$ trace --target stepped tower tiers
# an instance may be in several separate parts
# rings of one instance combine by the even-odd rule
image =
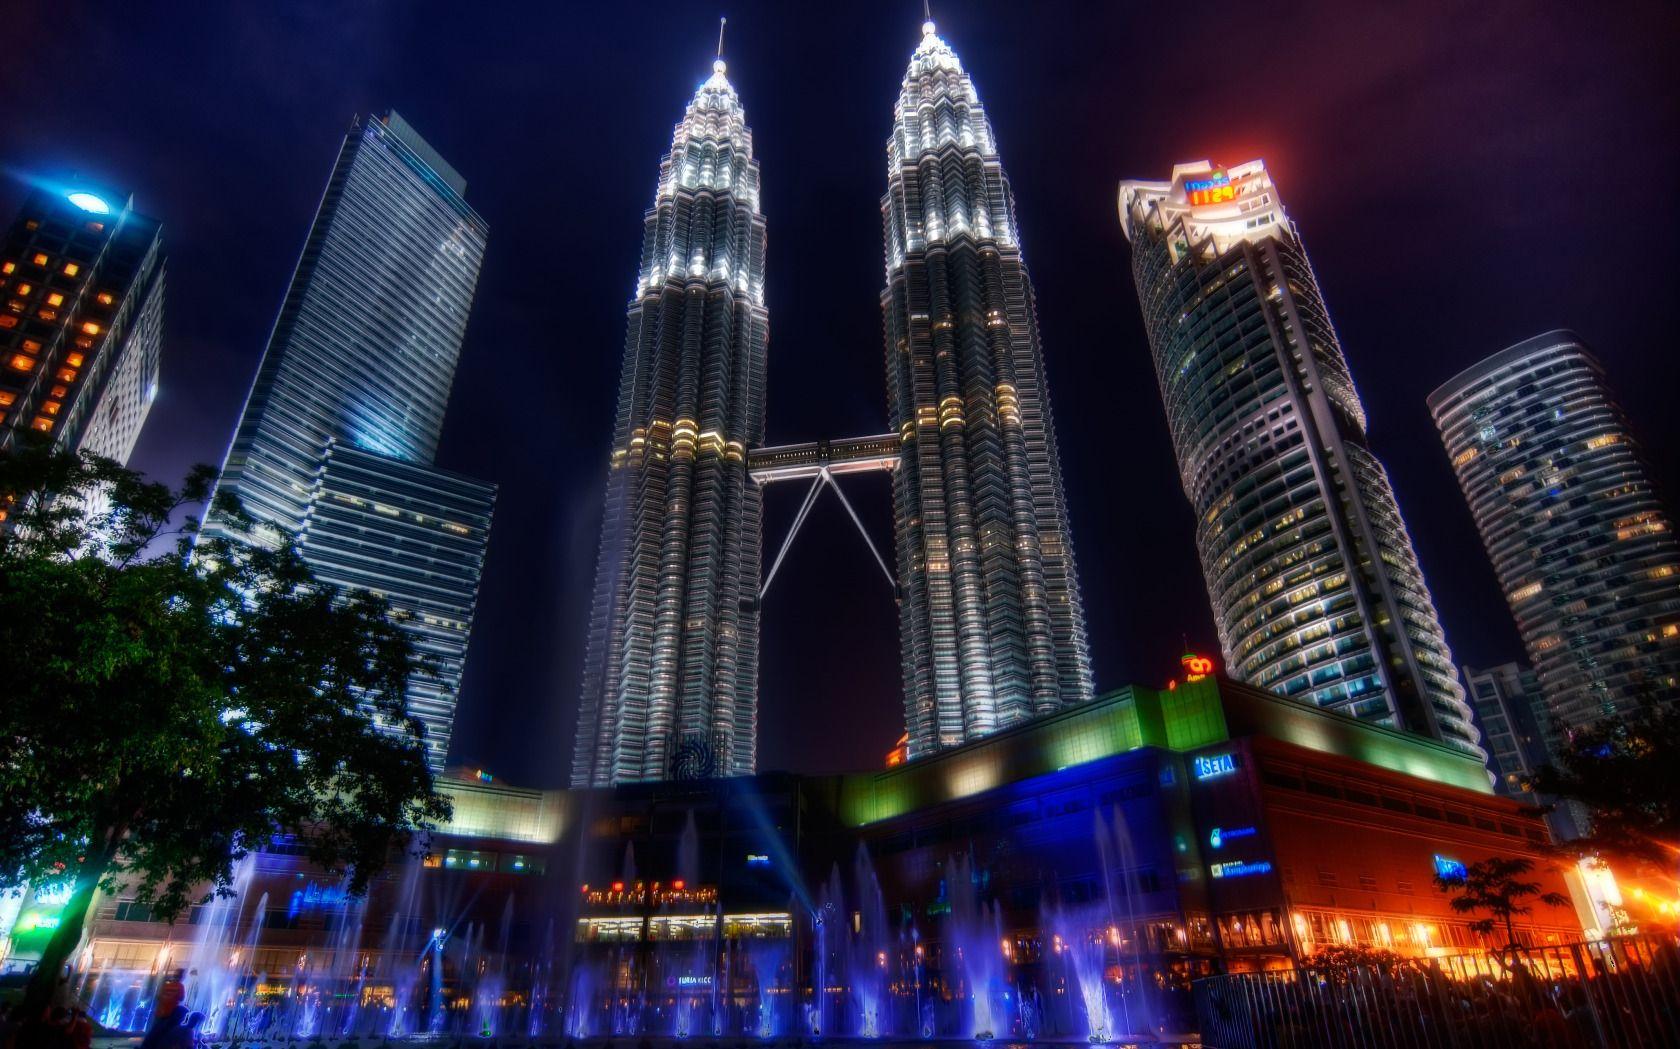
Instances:
[[[1127,181],[1120,184],[1119,211],[1185,493],[1196,514],[1198,550],[1228,669],[1239,680],[1308,702],[1438,739],[1472,753],[1481,753],[1455,666],[1385,470],[1368,446],[1364,412],[1303,246],[1261,161],[1225,168],[1204,161],[1176,166],[1167,182]]]
[[[576,787],[645,780],[751,774],[755,767],[760,574],[761,494],[747,475],[746,450],[763,442],[768,317],[764,305],[765,222],[759,207],[759,172],[742,104],[720,58],[689,104],[661,166],[655,201],[645,216],[640,272],[631,302],[583,683],[572,781]]]
[[[887,282],[882,297],[889,410],[903,449],[894,484],[902,657],[910,757],[925,755],[1092,697],[1091,673],[1032,291],[1021,253],[1011,195],[989,122],[970,77],[929,20],[904,78],[887,151],[889,184],[882,200]]]

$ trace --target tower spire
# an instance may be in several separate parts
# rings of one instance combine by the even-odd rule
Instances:
[[[723,57],[724,33],[727,22],[726,16],[720,16],[720,22],[716,55],[713,65],[714,73],[721,74],[725,72],[727,67]]]
[[[931,14],[931,0],[923,0],[924,16],[924,21],[922,25],[922,31],[924,36],[930,35],[935,32],[935,26]]]

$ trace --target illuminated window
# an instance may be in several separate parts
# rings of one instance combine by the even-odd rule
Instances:
[[[61,381],[67,383],[74,382],[77,376],[77,372],[73,369],[69,368],[61,368],[56,374],[56,378]]]
[[[0,329],[8,329],[15,328],[18,323],[18,318],[9,314],[0,315]]]
[[[79,264],[72,262],[66,262],[63,268],[63,273],[68,276],[74,276],[78,275],[80,268]]]
[[[28,371],[32,369],[36,363],[34,358],[23,354],[15,354],[10,360],[11,367],[20,371]]]
[[[81,324],[81,330],[88,335],[98,335],[101,330],[100,326],[95,322],[89,321]]]
[[[85,359],[83,354],[72,352],[66,356],[66,362],[70,367],[75,368],[81,367]]]
[[[43,307],[37,312],[40,319],[47,321],[55,321],[58,317],[58,311]]]
[[[97,296],[97,300],[100,304],[108,306],[114,304],[114,295],[108,292],[100,292]]]
[[[16,265],[15,262],[7,261],[0,265],[0,274],[10,274],[15,272]]]
[[[49,260],[49,256],[44,253],[36,253],[33,257],[34,264],[40,266],[44,266],[48,264]]]
[[[54,420],[46,416],[37,416],[32,423],[32,428],[42,432],[50,432],[54,424]]]
[[[56,385],[51,388],[50,396],[57,398],[61,398],[67,395],[68,391],[67,387],[63,385]]]
[[[47,415],[54,415],[58,414],[62,406],[60,402],[56,401],[49,401],[44,403],[43,410]]]
[[[64,297],[62,293],[52,292],[47,297],[47,304],[55,307],[63,305]]]
[[[94,345],[94,340],[86,336],[78,336],[75,340],[75,345],[80,348],[86,350],[91,350]]]
[[[0,390],[0,407],[6,407],[12,405],[15,400],[15,394],[8,391]]]
[[[26,352],[37,353],[41,350],[42,345],[38,340],[26,338],[22,340],[22,347]]]
[[[20,296],[24,296],[30,294],[33,289],[32,285],[28,283],[19,283],[15,289],[15,293]]]

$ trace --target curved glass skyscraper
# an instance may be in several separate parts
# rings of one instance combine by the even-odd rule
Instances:
[[[990,125],[971,79],[929,21],[903,80],[887,150],[888,186],[882,202],[887,283],[882,298],[889,411],[904,447],[894,484],[902,656],[910,757],[918,757],[1092,696],[1091,670],[1031,286],[1017,239],[1012,197]]]
[[[1123,181],[1119,199],[1121,225],[1131,244],[1133,272],[1184,488],[1197,517],[1197,544],[1228,671],[1243,682],[1478,751],[1477,737],[1447,644],[1384,469],[1367,446],[1365,416],[1305,251],[1262,163],[1255,161],[1227,169],[1207,162],[1178,165],[1168,182]]]
[[[1574,727],[1653,703],[1680,701],[1680,551],[1670,518],[1659,503],[1623,412],[1611,396],[1602,367],[1573,332],[1555,330],[1518,343],[1461,373],[1430,395],[1429,405],[1540,682],[1550,713]]]
[[[755,767],[761,495],[747,475],[746,450],[763,442],[767,318],[764,302],[765,223],[759,208],[759,172],[741,102],[720,58],[688,106],[662,164],[654,205],[645,215],[641,267],[630,307],[572,774],[573,785],[749,774]]]

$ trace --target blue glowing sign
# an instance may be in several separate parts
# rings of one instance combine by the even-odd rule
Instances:
[[[746,862],[748,866],[767,867],[771,865],[770,857],[765,854],[748,854],[746,858]]]
[[[348,902],[348,896],[343,886],[332,886],[322,887],[311,881],[307,887],[293,892],[288,909],[288,917],[296,917],[300,912],[311,911],[341,907]]]
[[[1272,870],[1272,864],[1268,861],[1232,861],[1211,865],[1210,871],[1213,878],[1221,879],[1257,875],[1267,873]]]
[[[1213,827],[1209,834],[1209,843],[1212,848],[1219,849],[1226,841],[1256,836],[1257,832],[1256,828],[1252,826],[1242,826],[1244,827],[1227,828]]]
[[[1198,756],[1193,759],[1193,769],[1197,780],[1207,780],[1234,773],[1237,768],[1234,755],[1229,753],[1210,756]]]
[[[693,975],[683,974],[676,977],[676,985],[680,987],[711,987],[713,978],[709,975]]]
[[[1437,877],[1448,879],[1463,879],[1467,873],[1465,865],[1461,862],[1435,853],[1433,857],[1434,869]]]

